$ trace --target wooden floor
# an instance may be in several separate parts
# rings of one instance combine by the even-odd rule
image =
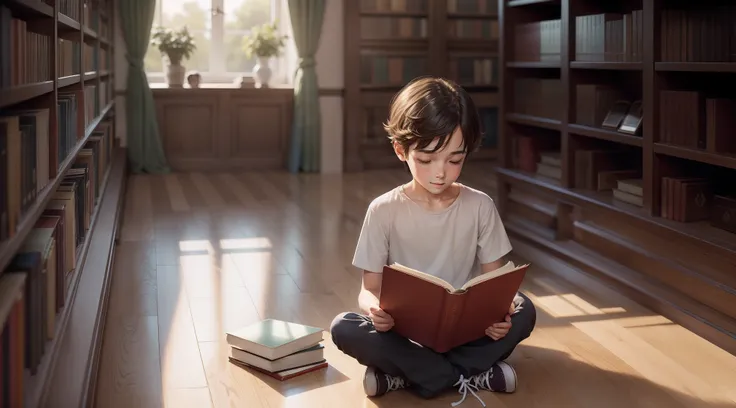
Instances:
[[[328,328],[333,317],[341,311],[355,310],[360,275],[349,264],[367,204],[373,197],[406,180],[406,173],[396,170],[335,176],[291,175],[284,173],[214,174],[191,173],[162,176],[133,176],[129,181],[121,240],[118,246],[95,399],[98,407],[250,407],[445,407],[460,397],[453,389],[437,400],[425,401],[404,390],[371,401],[364,396],[361,381],[364,368],[335,349],[326,332],[326,355],[331,368],[283,383],[235,367],[227,362],[224,332],[269,316]],[[535,266],[523,288],[536,304],[538,312],[537,329],[508,359],[519,374],[519,391],[511,395],[480,394],[489,407],[682,407],[736,407],[736,359],[662,317],[604,288],[587,294]],[[486,169],[475,166],[464,173],[465,184],[493,193],[494,184]],[[461,407],[481,407],[477,400],[469,396]]]

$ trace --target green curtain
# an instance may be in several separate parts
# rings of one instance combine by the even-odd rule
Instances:
[[[321,125],[318,88],[315,55],[319,42],[325,10],[325,0],[288,0],[293,35],[299,58],[299,64],[295,73],[294,90],[294,114],[291,139],[289,166],[290,172],[318,172],[320,168],[320,149]]]
[[[128,72],[126,95],[126,108],[127,148],[131,171],[135,173],[168,173],[170,170],[167,164],[160,138],[153,98],[144,69],[143,63],[150,39],[156,0],[120,0],[119,5],[121,27],[127,50]]]

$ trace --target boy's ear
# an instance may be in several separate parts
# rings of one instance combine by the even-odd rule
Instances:
[[[393,141],[392,143],[395,153],[397,156],[401,161],[405,161],[407,160],[405,152],[402,146],[397,141]]]

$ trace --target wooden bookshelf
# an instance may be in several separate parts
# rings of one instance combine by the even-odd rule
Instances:
[[[387,120],[389,100],[403,86],[418,76],[433,75],[453,79],[470,92],[478,108],[486,137],[480,150],[471,156],[473,160],[494,160],[497,155],[498,129],[498,95],[500,66],[498,62],[498,0],[358,0],[344,3],[345,21],[345,167],[348,172],[365,169],[401,166],[394,154],[382,125]]]
[[[524,253],[537,263],[559,258],[573,265],[569,271],[560,271],[560,276],[574,280],[583,274],[595,276],[735,355],[736,351],[736,274],[736,185],[732,181],[736,174],[736,88],[733,84],[736,63],[735,6],[719,0],[692,2],[681,0],[629,0],[609,3],[590,0],[563,0],[555,2],[505,0],[500,8],[502,81],[499,162],[499,203],[508,232]]]
[[[85,322],[90,312],[102,310],[107,291],[106,285],[95,286],[92,282],[108,282],[109,266],[100,260],[112,260],[112,250],[104,251],[103,247],[113,248],[119,208],[113,204],[123,193],[126,160],[124,150],[116,147],[115,124],[113,45],[112,41],[115,10],[112,0],[9,0],[0,5],[0,175],[0,320],[2,324],[2,360],[9,363],[5,373],[11,380],[2,384],[2,394],[9,397],[9,406],[37,407],[58,404],[66,406],[84,406],[94,374],[97,346],[87,341],[98,338],[103,326],[95,319],[92,329]],[[72,358],[78,365],[56,365],[60,359]],[[87,350],[80,350],[80,344],[87,344]]]

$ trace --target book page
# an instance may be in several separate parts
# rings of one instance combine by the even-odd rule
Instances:
[[[429,282],[435,284],[444,288],[448,291],[452,293],[456,292],[456,289],[450,284],[444,280],[438,277],[408,267],[397,263],[393,263],[390,267],[394,269],[418,278]]]
[[[517,266],[511,261],[509,261],[503,266],[493,271],[486,273],[484,273],[470,280],[464,284],[461,288],[461,290],[466,290],[471,287],[478,284],[498,277],[515,271],[523,268],[527,266],[526,264]]]

